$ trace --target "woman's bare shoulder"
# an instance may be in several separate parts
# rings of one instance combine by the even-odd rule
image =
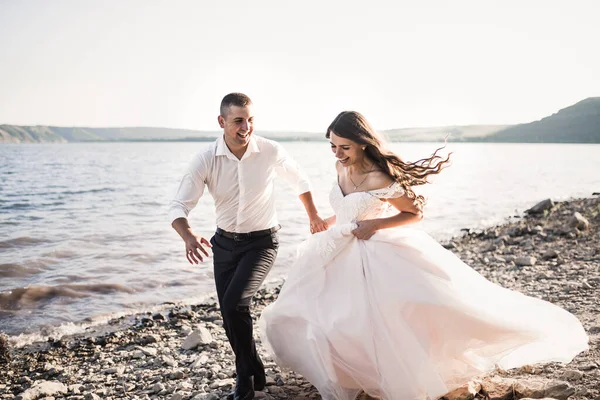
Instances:
[[[368,187],[369,185],[370,190],[386,188],[387,187],[394,183],[394,181],[391,176],[384,172],[380,170],[375,170],[377,171],[372,171],[369,175],[369,182]]]

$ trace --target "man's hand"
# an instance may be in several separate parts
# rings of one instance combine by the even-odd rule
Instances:
[[[328,229],[328,225],[317,213],[317,215],[310,219],[310,232],[313,234],[319,232],[324,231]]]
[[[212,247],[209,241],[202,237],[195,234],[192,230],[186,218],[176,218],[172,223],[172,226],[185,242],[185,246],[186,256],[190,264],[197,264],[204,261],[204,259],[201,253],[208,257],[209,255],[204,246],[209,248]]]
[[[352,234],[359,239],[363,240],[367,240],[371,238],[373,234],[377,232],[378,228],[378,224],[377,220],[364,220],[357,223],[357,228],[352,231]]]
[[[197,264],[204,261],[202,254],[206,257],[210,257],[208,253],[204,246],[210,248],[212,247],[208,240],[202,237],[192,234],[185,240],[186,250],[186,256],[190,264]]]

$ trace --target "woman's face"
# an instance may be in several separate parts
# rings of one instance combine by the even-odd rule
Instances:
[[[359,163],[364,159],[364,152],[363,147],[365,146],[358,143],[338,136],[332,131],[330,133],[330,139],[331,149],[335,156],[340,162],[342,166],[346,167]]]

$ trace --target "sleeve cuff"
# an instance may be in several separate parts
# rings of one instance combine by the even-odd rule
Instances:
[[[187,213],[183,210],[177,207],[171,207],[168,214],[169,215],[170,223],[172,224],[176,219],[181,218],[186,218],[187,220]]]
[[[308,181],[300,181],[297,185],[296,189],[297,195],[300,195],[307,192],[312,191],[312,186],[310,182]]]

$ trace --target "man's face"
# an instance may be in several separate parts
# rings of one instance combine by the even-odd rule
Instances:
[[[252,105],[248,105],[244,107],[239,107],[234,105],[229,107],[225,116],[219,116],[218,118],[219,124],[224,131],[225,140],[228,146],[230,147],[238,148],[247,146],[254,128],[253,126],[254,120],[252,109]]]

